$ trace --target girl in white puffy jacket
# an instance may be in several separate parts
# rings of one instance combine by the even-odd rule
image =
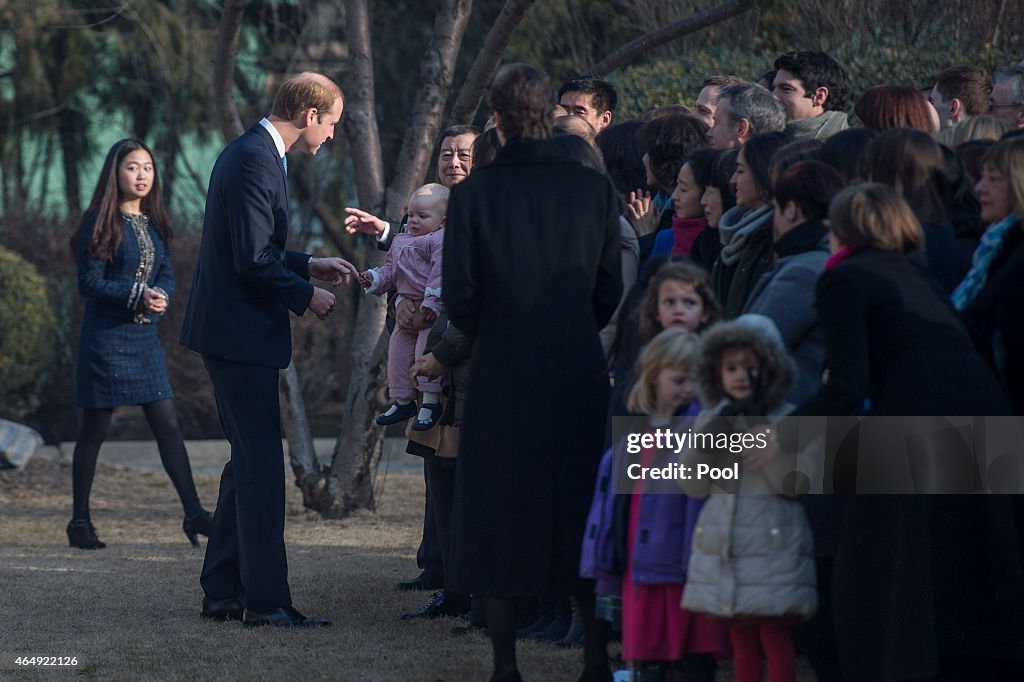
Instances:
[[[783,482],[796,471],[795,461],[778,454],[772,437],[773,423],[793,409],[783,400],[792,378],[792,365],[775,325],[763,316],[750,315],[711,327],[704,335],[696,375],[703,406],[711,406],[700,414],[692,432],[713,434],[716,446],[708,447],[708,441],[682,452],[681,463],[688,468],[692,477],[679,483],[690,496],[710,496],[701,511],[695,528],[682,608],[729,620],[736,682],[761,681],[763,651],[770,682],[792,682],[795,678],[795,653],[790,626],[813,615],[817,607],[816,582],[812,538],[805,512],[796,499],[782,495]],[[737,480],[712,479],[709,475],[697,476],[699,464],[729,471],[738,463],[740,475]],[[747,434],[745,449],[738,442]]]

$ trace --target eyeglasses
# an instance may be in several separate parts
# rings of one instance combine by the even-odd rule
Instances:
[[[1012,107],[1020,107],[1024,106],[1024,102],[1013,103],[1001,104],[997,104],[990,102],[988,104],[988,111],[999,108]]]

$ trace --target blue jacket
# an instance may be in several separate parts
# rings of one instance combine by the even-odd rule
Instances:
[[[668,492],[641,494],[639,500],[640,508],[632,555],[632,577],[635,582],[645,584],[684,583],[693,532],[703,501],[690,498],[678,491],[678,486],[672,481],[657,482],[669,485]],[[592,504],[588,516],[581,550],[580,575],[587,578],[621,575],[625,567],[624,559],[632,495],[615,495],[614,462],[625,461],[625,442],[619,442],[604,453],[596,480]],[[699,403],[693,402],[683,414],[687,425],[699,411]]]

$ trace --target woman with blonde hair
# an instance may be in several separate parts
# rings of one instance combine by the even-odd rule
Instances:
[[[982,161],[982,174],[975,187],[980,202],[982,219],[988,226],[973,257],[971,269],[952,297],[954,305],[961,312],[963,320],[979,353],[997,373],[1010,398],[1014,414],[1024,414],[1024,324],[1021,313],[1024,308],[1024,228],[1024,137],[1002,140],[987,151]]]

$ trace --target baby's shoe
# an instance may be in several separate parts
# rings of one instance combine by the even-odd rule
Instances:
[[[396,400],[390,407],[376,417],[376,423],[382,426],[386,426],[405,421],[417,414],[417,406],[415,402],[411,401],[405,404],[401,404]]]
[[[424,403],[420,409],[419,415],[410,428],[414,431],[426,431],[433,428],[442,415],[442,407],[440,403]],[[425,415],[425,411],[430,413]]]

